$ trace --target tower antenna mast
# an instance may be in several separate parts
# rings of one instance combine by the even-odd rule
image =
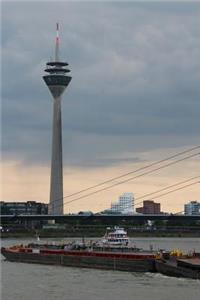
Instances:
[[[59,45],[60,41],[59,34],[59,23],[56,23],[56,39],[55,54],[55,61],[58,62],[59,62]]]

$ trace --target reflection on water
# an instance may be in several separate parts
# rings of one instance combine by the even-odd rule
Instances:
[[[105,300],[109,299],[122,300],[147,300],[168,300],[173,298],[177,300],[195,300],[200,299],[200,281],[185,279],[172,278],[158,274],[144,273],[132,273],[116,271],[109,271],[73,268],[58,266],[49,266],[33,264],[13,263],[1,260],[2,274],[2,300],[8,300],[12,299],[19,300],[53,300],[57,299],[66,300]],[[137,246],[147,248],[151,242],[155,248],[179,248],[185,250],[190,250],[195,249],[200,252],[200,239],[156,238],[138,238],[134,240]],[[25,240],[14,239],[16,240],[7,239],[2,241],[2,246],[14,244],[27,243],[34,241],[29,239]]]

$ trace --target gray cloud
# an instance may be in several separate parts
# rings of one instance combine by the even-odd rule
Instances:
[[[37,2],[33,3],[17,2],[3,2],[2,38],[2,110],[3,140],[2,151],[6,158],[18,157],[27,163],[37,161],[45,163],[50,159],[52,108],[50,94],[42,81],[43,70],[46,62],[53,54],[54,26],[58,18],[61,24],[61,56],[69,62],[73,78],[67,91],[63,97],[63,130],[64,162],[77,166],[108,165],[124,159],[120,158],[123,152],[141,151],[152,148],[188,145],[197,142],[199,138],[200,83],[200,5],[196,3],[122,3]],[[170,137],[167,142],[165,137]]]

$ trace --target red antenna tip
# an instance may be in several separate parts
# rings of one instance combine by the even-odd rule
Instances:
[[[59,23],[56,23],[56,44],[59,44]]]

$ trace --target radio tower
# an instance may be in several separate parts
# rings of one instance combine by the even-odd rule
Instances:
[[[63,215],[63,178],[62,155],[62,131],[61,108],[61,96],[67,86],[70,82],[72,77],[65,75],[71,71],[65,67],[68,66],[68,63],[60,61],[59,52],[59,46],[60,42],[59,35],[59,25],[57,22],[56,27],[55,55],[55,60],[53,61],[47,62],[45,71],[49,75],[42,76],[51,93],[53,97],[53,123],[52,146],[51,171],[50,196],[49,210],[49,214],[58,215]]]

